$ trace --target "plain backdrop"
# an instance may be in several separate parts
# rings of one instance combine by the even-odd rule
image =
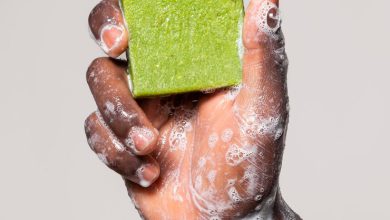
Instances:
[[[390,2],[386,0],[367,1],[361,0],[328,1],[324,0],[281,0],[281,7],[290,65],[288,81],[291,104],[291,117],[281,177],[281,188],[287,203],[305,219],[327,220],[332,219],[390,219],[389,205],[390,191],[390,146],[389,142],[390,108],[390,79],[389,75],[390,51]],[[84,219],[105,220],[109,219],[122,220],[139,218],[129,199],[121,178],[102,164],[90,150],[84,138],[83,121],[96,107],[85,81],[85,72],[93,58],[104,55],[90,38],[87,26],[88,13],[99,0],[81,1],[77,0],[57,1],[44,0],[26,1],[10,1],[0,0],[0,215],[0,219],[9,220],[20,219],[55,220]]]

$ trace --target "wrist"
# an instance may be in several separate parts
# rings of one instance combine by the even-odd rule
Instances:
[[[242,219],[252,219],[283,220],[299,220],[302,218],[292,210],[284,200],[280,193],[280,189],[278,185],[276,185],[271,192],[260,204],[256,206],[255,210],[251,213]]]

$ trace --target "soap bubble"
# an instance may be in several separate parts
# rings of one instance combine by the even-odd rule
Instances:
[[[261,31],[271,37],[276,38],[278,37],[277,32],[279,30],[281,21],[278,6],[268,0],[266,0],[261,5],[257,15],[256,18],[258,22],[257,23],[258,26]]]

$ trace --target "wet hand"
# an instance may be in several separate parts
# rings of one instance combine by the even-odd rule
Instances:
[[[243,29],[243,42],[245,49],[243,60],[243,81],[241,85],[231,88],[217,90],[212,93],[198,93],[184,94],[161,98],[134,100],[130,92],[126,72],[127,62],[113,59],[123,53],[127,48],[129,34],[126,29],[119,5],[117,0],[104,0],[91,11],[89,23],[92,34],[98,44],[111,58],[99,58],[93,61],[87,72],[87,80],[99,110],[90,115],[85,122],[85,129],[90,147],[106,165],[121,175],[125,181],[129,194],[141,215],[148,219],[161,219],[163,215],[168,219],[226,219],[248,217],[283,219],[290,217],[298,218],[282,199],[279,191],[278,182],[288,117],[288,102],[286,82],[287,62],[278,8],[278,0],[252,0],[246,11]]]

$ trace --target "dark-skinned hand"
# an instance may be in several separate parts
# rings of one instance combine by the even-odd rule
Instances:
[[[92,34],[98,44],[110,57],[94,59],[87,72],[87,80],[99,110],[90,115],[85,122],[85,129],[90,147],[106,165],[122,176],[125,181],[129,194],[140,214],[147,219],[300,219],[282,199],[278,184],[288,120],[288,100],[286,83],[287,59],[285,52],[283,35],[280,28],[279,5],[278,0],[252,0],[246,11],[243,28],[242,41],[244,46],[243,65],[243,81],[241,85],[231,88],[219,89],[212,93],[195,93],[174,95],[162,98],[134,99],[129,88],[126,62],[114,59],[127,49],[129,35],[117,0],[103,0],[94,8],[89,17],[89,23]]]

